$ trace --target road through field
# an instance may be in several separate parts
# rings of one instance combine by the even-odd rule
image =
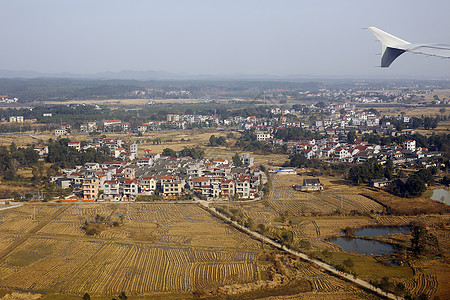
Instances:
[[[376,287],[368,282],[355,277],[355,276],[340,271],[336,269],[332,266],[321,261],[311,258],[307,255],[303,253],[290,249],[283,245],[267,237],[262,235],[258,232],[252,231],[245,227],[232,220],[226,216],[218,212],[214,207],[210,207],[207,201],[197,200],[197,202],[208,210],[214,215],[219,217],[232,225],[242,231],[279,249],[296,256],[306,261],[313,263],[335,275],[340,277],[346,280],[354,283],[380,295],[389,299],[399,300],[404,298],[398,296],[391,293],[386,292]]]

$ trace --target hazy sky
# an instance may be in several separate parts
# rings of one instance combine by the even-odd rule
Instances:
[[[176,0],[27,0],[0,0],[1,21],[0,30],[1,51],[0,69],[13,70],[28,70],[49,73],[59,72],[86,73],[127,70],[155,70],[191,74],[263,74],[284,75],[299,74],[317,76],[343,76],[348,77],[371,76],[391,78],[396,76],[431,77],[450,80],[450,60],[406,53],[401,56],[387,69],[375,68],[380,62],[381,45],[370,32],[361,27],[375,26],[410,42],[423,43],[450,43],[450,1],[387,0],[367,1],[362,0],[292,1],[274,0],[270,1],[258,0]]]

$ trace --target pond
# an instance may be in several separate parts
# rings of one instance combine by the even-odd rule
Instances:
[[[341,247],[344,251],[348,252],[352,252],[356,254],[373,255],[383,255],[392,253],[396,251],[396,246],[388,243],[385,243],[373,240],[367,240],[356,238],[342,237],[338,237],[334,239],[330,239],[330,243],[331,242]],[[403,233],[411,231],[411,226],[405,226],[391,227],[385,226],[387,227],[372,227],[364,228],[356,230],[354,235],[360,237],[367,237],[386,236],[390,234],[397,233]]]
[[[433,200],[434,200],[445,203],[445,204],[450,205],[450,191],[445,189],[444,189],[440,188],[442,189],[437,189],[433,190],[433,193],[431,197],[429,197]]]
[[[346,252],[352,252],[356,254],[373,255],[383,255],[392,253],[396,251],[396,249],[393,245],[372,240],[365,240],[356,238],[338,237],[335,239],[331,239],[330,241],[339,246]]]

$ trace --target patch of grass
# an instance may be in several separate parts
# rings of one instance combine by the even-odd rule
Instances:
[[[382,264],[377,262],[374,258],[369,256],[355,255],[344,253],[334,252],[330,260],[332,262],[330,263],[341,264],[346,260],[350,258],[353,262],[353,266],[349,268],[352,272],[356,273],[358,277],[365,278],[371,278],[376,277],[380,278],[385,276],[390,277],[410,277],[414,276],[413,271],[410,267],[406,266],[386,266]]]
[[[268,276],[267,271],[260,271],[260,280],[266,281],[268,280]]]

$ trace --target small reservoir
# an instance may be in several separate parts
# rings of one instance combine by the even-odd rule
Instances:
[[[346,237],[336,237],[338,238],[328,240],[331,242],[341,247],[344,251],[348,252],[352,252],[356,254],[371,255],[384,255],[392,253],[397,250],[396,246],[388,243],[385,243],[373,240],[368,240],[356,238]],[[359,229],[355,231],[355,236],[362,237],[367,237],[386,236],[390,234],[397,233],[404,233],[412,231],[410,226],[401,226],[399,227],[371,227]]]
[[[341,237],[337,237],[336,239],[329,240],[333,243],[341,247],[344,251],[348,252],[352,252],[356,254],[373,255],[383,255],[392,253],[396,251],[396,249],[393,245],[372,240],[367,240],[356,238]]]

